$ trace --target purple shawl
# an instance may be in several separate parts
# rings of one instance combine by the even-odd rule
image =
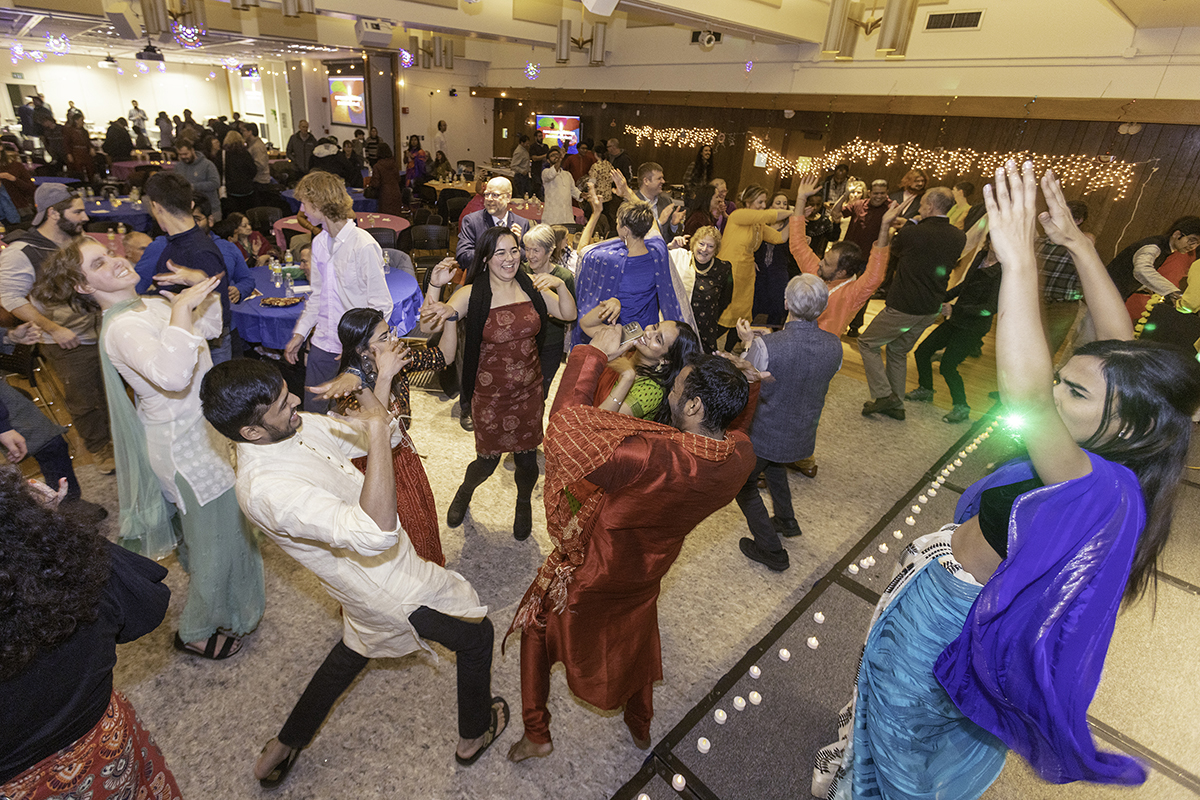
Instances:
[[[628,250],[619,239],[611,239],[591,247],[583,257],[575,283],[578,316],[581,318],[605,299],[620,296],[618,289]],[[659,236],[645,238],[645,244],[654,259],[658,304],[663,319],[683,321],[696,328],[690,305],[681,299],[684,295],[681,281],[671,264],[665,241]],[[581,326],[575,324],[572,330],[572,346],[589,342],[590,338],[583,333]],[[629,322],[622,313],[621,323]]]
[[[1146,521],[1141,487],[1131,470],[1090,453],[1092,472],[1083,477],[1026,492],[1014,502],[1008,530],[1008,555],[980,593],[967,618],[962,634],[942,652],[934,667],[937,678],[964,715],[993,734],[1028,761],[1044,780],[1060,784],[1076,780],[1133,785],[1146,781],[1146,770],[1131,757],[1097,751],[1087,725],[1087,710],[1097,688],[1139,537]],[[1034,476],[1030,462],[1012,462],[971,486],[957,504],[957,523],[978,514],[981,492],[990,487],[1014,483]]]

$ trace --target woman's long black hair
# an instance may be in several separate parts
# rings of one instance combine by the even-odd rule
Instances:
[[[377,374],[376,367],[367,356],[370,341],[379,323],[386,322],[383,314],[375,308],[355,308],[344,313],[338,324],[338,335],[342,350],[338,368],[339,374],[350,368],[354,368],[362,372],[365,377],[365,382],[373,385]]]
[[[636,367],[636,371],[640,376],[649,378],[663,388],[664,397],[653,420],[663,424],[671,424],[671,408],[666,396],[674,386],[675,379],[694,353],[703,354],[703,346],[695,330],[687,322],[672,320],[678,332],[675,340],[669,348],[661,361],[656,364],[643,364]]]
[[[1131,469],[1138,477],[1146,509],[1146,525],[1138,541],[1131,572],[1123,598],[1128,603],[1141,597],[1157,578],[1157,564],[1170,531],[1177,488],[1185,466],[1193,423],[1191,418],[1200,403],[1200,367],[1195,354],[1174,346],[1142,341],[1101,340],[1089,343],[1076,350],[1074,356],[1092,356],[1100,359],[1107,386],[1103,414],[1097,433],[1080,445],[1087,450]],[[1116,435],[1105,437],[1114,419],[1118,424]]]

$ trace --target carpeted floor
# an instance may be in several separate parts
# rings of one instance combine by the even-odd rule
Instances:
[[[559,668],[552,679],[553,756],[512,765],[502,757],[520,735],[518,643],[494,657],[493,692],[507,697],[514,714],[510,729],[475,766],[455,765],[454,668],[445,652],[438,663],[419,657],[373,662],[333,712],[284,785],[269,795],[280,798],[580,798],[680,796],[667,783],[679,764],[698,777],[691,796],[731,798],[805,797],[812,749],[834,739],[836,710],[844,703],[871,606],[868,600],[892,567],[876,545],[891,541],[890,513],[968,429],[940,422],[944,409],[909,403],[907,422],[861,417],[865,386],[841,374],[832,383],[818,438],[819,476],[812,480],[791,472],[792,495],[804,536],[787,542],[792,568],[776,574],[742,557],[736,545],[747,526],[734,503],[712,516],[690,536],[676,565],[664,580],[660,610],[665,680],[655,689],[654,756],[634,748],[619,714],[599,714],[570,697]],[[116,679],[162,747],[186,797],[226,800],[264,796],[250,772],[259,749],[274,733],[341,631],[337,608],[312,577],[272,545],[263,543],[268,607],[263,622],[236,657],[216,664],[175,652],[170,644],[187,586],[187,575],[169,558],[172,605],[167,621],[155,633],[120,648]],[[1181,577],[1160,590],[1156,619],[1141,607],[1124,615],[1109,669],[1120,678],[1105,681],[1092,715],[1129,741],[1194,775],[1200,772],[1200,749],[1193,724],[1200,715],[1192,690],[1200,678],[1195,638],[1173,635],[1200,611],[1200,571],[1194,546],[1174,546],[1166,559]],[[473,582],[501,632],[549,547],[544,520],[535,515],[534,538],[521,544],[510,536],[515,488],[510,460],[478,492],[462,528],[441,531],[449,566]],[[414,432],[442,515],[473,455],[473,436],[460,430],[455,404],[439,395],[414,392]],[[1115,790],[1084,786],[1048,787],[1014,759],[989,797],[1109,797]],[[705,706],[759,686],[765,701],[718,732]],[[115,480],[85,466],[79,469],[86,496],[117,512]],[[1126,797],[1191,797],[1198,787],[1155,771],[1149,784]],[[932,530],[948,520],[955,494],[946,490],[905,531]],[[877,565],[852,578],[837,568],[855,548],[874,552]],[[773,636],[797,654],[786,666],[770,653],[758,658],[756,648]],[[1181,523],[1200,520],[1200,488],[1191,488]],[[694,744],[700,734],[715,742],[710,756],[698,757]],[[743,671],[757,659],[765,674],[752,687]],[[987,465],[968,458],[960,476]],[[819,608],[827,618],[818,631],[810,614]],[[803,643],[817,632],[822,645],[812,652]],[[796,622],[772,630],[791,613]],[[1195,523],[1185,532],[1195,544]]]

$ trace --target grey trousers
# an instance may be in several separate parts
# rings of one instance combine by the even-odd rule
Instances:
[[[927,327],[939,317],[938,313],[919,315],[906,314],[885,305],[859,337],[858,343],[870,392],[873,399],[881,399],[893,394],[903,399],[906,389],[907,357]],[[885,346],[887,356],[885,368],[882,351]]]

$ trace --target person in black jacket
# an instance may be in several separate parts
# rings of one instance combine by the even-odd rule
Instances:
[[[0,716],[6,723],[0,731],[0,796],[88,796],[97,800],[148,795],[180,797],[179,790],[161,752],[137,718],[130,703],[112,686],[117,644],[134,640],[154,630],[164,619],[170,596],[164,567],[107,541],[95,528],[54,509],[58,497],[44,485],[27,485],[17,467],[0,467],[0,585],[7,587],[0,597],[0,631],[6,644],[0,654]]]
[[[310,172],[320,170],[336,175],[342,178],[347,188],[362,188],[362,178],[361,169],[355,167],[342,151],[338,145],[336,137],[326,137],[317,144],[313,151],[313,156],[310,163]]]
[[[1001,266],[988,238],[962,281],[946,293],[941,312],[947,318],[919,346],[914,355],[918,373],[919,387],[905,395],[906,400],[928,402],[933,399],[932,356],[944,348],[939,370],[951,393],[953,408],[942,420],[951,424],[968,421],[970,412],[962,379],[958,373],[958,365],[968,356],[979,351],[984,336],[990,331],[998,306],[1001,277]]]
[[[885,305],[859,337],[858,342],[872,399],[861,409],[864,416],[880,413],[898,420],[905,419],[903,400],[907,371],[907,354],[916,344],[924,330],[937,319],[950,274],[956,265],[966,241],[965,233],[950,225],[947,214],[954,202],[950,189],[936,186],[923,195],[920,206],[920,223],[906,225],[896,234],[891,247],[891,259],[895,264],[894,277],[887,293]],[[887,362],[885,367],[881,350],[887,346]]]
[[[227,195],[222,201],[222,215],[227,216],[235,212],[244,212],[253,207],[256,189],[253,180],[257,171],[253,157],[249,152],[241,133],[230,129],[224,140],[223,177]]]
[[[102,146],[103,151],[108,155],[113,162],[130,160],[134,148],[133,143],[127,128],[128,123],[124,117],[120,117],[110,123],[106,132],[106,136]]]

